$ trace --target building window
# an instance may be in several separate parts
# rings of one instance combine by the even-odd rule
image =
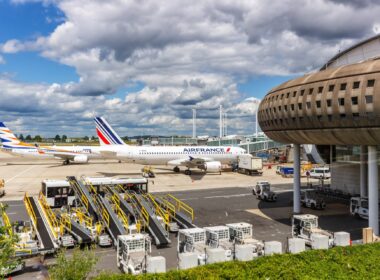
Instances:
[[[328,121],[332,121],[332,116],[333,115],[329,114],[326,116],[328,117]]]
[[[342,83],[340,86],[340,90],[346,90],[347,84],[348,83]]]
[[[276,108],[274,106],[273,110],[275,114],[276,112]]]
[[[318,121],[321,121],[322,117],[323,116],[319,115],[317,117]]]
[[[296,118],[294,117],[292,117],[292,121],[295,122],[296,120]]]
[[[286,95],[288,99],[290,95],[290,92],[289,91]]]
[[[341,118],[345,118],[346,116],[347,115],[343,113],[341,114],[340,115]]]
[[[344,98],[340,98],[339,97],[338,102],[340,106],[344,106]]]
[[[360,83],[361,82],[357,81],[353,83],[353,89],[358,89],[360,87]]]
[[[322,93],[323,91],[323,86],[322,86],[318,88],[318,93]]]
[[[303,121],[303,117],[299,117],[299,121],[302,122]]]
[[[297,92],[295,90],[293,93],[293,97],[295,97]]]
[[[302,103],[298,103],[298,109],[301,110],[302,110]]]
[[[366,94],[365,99],[366,104],[372,104],[373,102],[373,96],[371,95],[367,95]]]
[[[300,95],[303,96],[305,91],[303,88],[300,92]]]
[[[375,81],[373,78],[372,80],[368,80],[367,83],[367,87],[374,87]]]
[[[293,112],[295,108],[294,104],[291,104],[291,109]]]
[[[284,94],[281,94],[281,98],[280,99],[282,100],[284,96]]]
[[[327,107],[331,107],[332,105],[332,100],[331,99],[327,99],[326,101]]]
[[[334,90],[334,86],[336,85],[329,85],[329,90],[327,91],[332,92]]]
[[[306,102],[307,109],[310,109],[311,107],[311,102]]]
[[[279,105],[278,110],[281,111],[281,106],[280,107]]]
[[[356,96],[352,97],[351,96],[352,105],[358,105],[358,97]]]
[[[317,101],[316,102],[316,106],[317,108],[321,108],[321,101],[319,100]]]
[[[310,88],[309,91],[309,95],[312,95],[313,91],[313,88]]]
[[[359,113],[353,113],[353,115],[354,119],[358,119],[359,117]]]

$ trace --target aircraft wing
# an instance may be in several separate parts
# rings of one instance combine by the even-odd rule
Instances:
[[[189,168],[193,168],[198,167],[204,165],[205,162],[213,161],[213,159],[209,158],[198,157],[196,158],[191,156],[190,155],[188,159],[182,159],[169,161],[167,164],[169,165],[176,166],[185,166]]]

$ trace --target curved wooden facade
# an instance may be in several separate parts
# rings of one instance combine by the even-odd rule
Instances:
[[[331,145],[380,145],[380,59],[374,59],[365,62],[353,64],[321,71],[288,81],[273,89],[267,94],[260,104],[258,114],[260,127],[267,136],[276,141],[284,143]]]

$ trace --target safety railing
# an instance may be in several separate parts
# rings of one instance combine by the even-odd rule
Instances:
[[[147,194],[145,197],[150,200],[152,204],[154,207],[155,213],[156,215],[161,217],[163,220],[167,229],[169,228],[170,224],[170,217],[169,213],[165,212],[167,213],[164,212],[155,200],[155,199],[152,194]]]
[[[13,235],[12,226],[10,222],[10,220],[8,216],[5,211],[6,207],[3,203],[0,203],[0,208],[1,214],[3,221],[5,227],[10,237],[11,236]]]
[[[71,230],[71,220],[69,215],[65,213],[61,215],[61,219],[60,228],[61,234],[62,236],[65,231],[65,226],[70,232]]]
[[[190,217],[193,222],[194,218],[194,212],[193,208],[188,205],[175,197],[173,195],[169,194],[167,194],[167,196],[168,198],[173,200],[175,205],[176,211],[180,211],[182,210],[189,214]]]
[[[58,239],[58,230],[61,230],[61,227],[55,214],[51,209],[45,197],[42,192],[40,192],[39,197],[39,201],[42,207],[42,209],[44,213],[47,218],[48,223],[56,239],[57,237]]]
[[[87,228],[91,228],[93,225],[93,219],[85,214],[80,209],[76,208],[77,209],[71,209],[72,213],[74,213],[76,217],[79,221],[79,223],[87,227]]]
[[[27,211],[29,215],[32,219],[35,225],[36,227],[37,225],[37,218],[33,208],[30,201],[31,198],[29,197],[27,193],[25,193],[24,198],[24,203],[26,207]]]
[[[115,213],[116,213],[123,225],[126,230],[129,231],[129,225],[128,218],[125,214],[123,210],[119,207],[120,200],[117,196],[113,195],[111,198],[111,200],[113,203]]]

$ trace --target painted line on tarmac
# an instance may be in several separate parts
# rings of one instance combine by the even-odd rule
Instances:
[[[246,193],[248,194],[243,194],[227,195],[212,196],[204,197],[199,197],[185,198],[181,198],[182,202],[183,201],[198,200],[203,198],[204,199],[222,198],[241,197],[248,196],[252,196],[252,193]]]
[[[27,172],[34,168],[36,166],[32,166],[28,168],[20,173],[18,173],[18,174],[14,176],[9,179],[5,180],[5,183],[8,183],[13,180]]]

